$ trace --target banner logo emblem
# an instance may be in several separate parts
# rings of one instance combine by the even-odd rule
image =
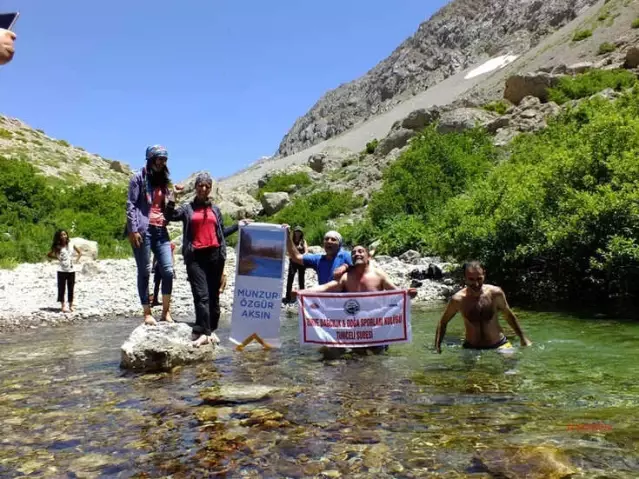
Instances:
[[[361,308],[359,302],[354,299],[350,299],[344,303],[344,311],[348,314],[354,316],[359,312]]]

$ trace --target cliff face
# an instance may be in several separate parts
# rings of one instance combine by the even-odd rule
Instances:
[[[483,59],[509,53],[520,54],[535,46],[540,40],[575,18],[582,10],[595,4],[599,0],[455,0],[420,25],[415,34],[400,45],[392,54],[359,79],[339,87],[325,94],[307,114],[297,120],[283,139],[277,152],[278,157],[290,155],[348,130],[360,121],[388,110],[412,95],[420,92]]]

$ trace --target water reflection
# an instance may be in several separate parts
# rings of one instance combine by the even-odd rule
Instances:
[[[610,323],[585,322],[562,315],[519,313],[536,345],[509,357],[490,352],[475,353],[460,348],[461,324],[452,323],[442,356],[430,351],[439,311],[413,313],[413,344],[393,347],[388,354],[325,362],[315,349],[299,347],[296,317],[283,317],[283,348],[275,351],[247,350],[240,354],[223,347],[214,363],[179,368],[169,373],[141,375],[119,371],[119,347],[135,324],[128,321],[75,325],[59,329],[31,331],[2,338],[0,364],[0,477],[161,477],[362,477],[489,477],[501,474],[510,477],[559,477],[575,471],[583,477],[635,477],[639,464],[639,428],[635,425],[639,404],[635,365],[639,359],[638,325],[618,322],[610,336]],[[611,427],[570,426],[596,423]]]

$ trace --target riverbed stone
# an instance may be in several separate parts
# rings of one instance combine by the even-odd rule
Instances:
[[[244,404],[261,401],[266,399],[279,390],[279,388],[266,385],[252,384],[238,384],[236,385],[224,385],[217,387],[204,390],[200,393],[201,398],[206,404],[213,405]]]
[[[160,323],[156,326],[139,325],[131,334],[121,348],[121,360],[120,367],[124,369],[148,371],[146,372],[169,370],[176,366],[214,360],[215,354],[215,346],[211,344],[200,347],[193,347],[191,338],[192,328],[184,323]]]
[[[529,479],[561,479],[570,477],[578,471],[570,464],[565,454],[557,448],[550,446],[530,446],[526,445],[509,447],[502,449],[493,449],[484,451],[475,457],[486,471],[497,477],[525,477]]]

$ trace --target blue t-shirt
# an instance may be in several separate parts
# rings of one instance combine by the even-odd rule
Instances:
[[[330,261],[325,254],[310,254],[308,253],[303,255],[303,263],[305,267],[313,268],[317,272],[319,285],[324,284],[333,280],[333,274],[335,269],[344,264],[352,265],[351,255],[345,251],[340,250],[336,256]]]

